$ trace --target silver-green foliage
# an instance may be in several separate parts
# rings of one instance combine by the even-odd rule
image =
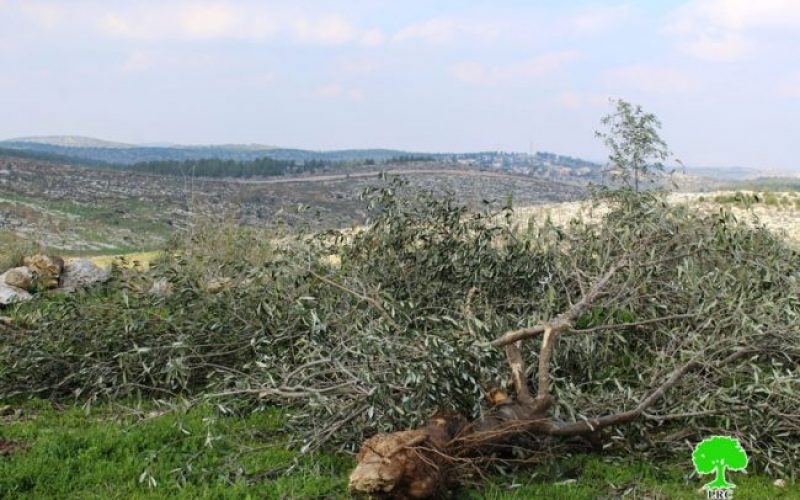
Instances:
[[[293,434],[309,446],[338,445],[353,448],[374,432],[414,427],[436,410],[450,408],[474,418],[485,410],[481,398],[489,388],[506,385],[508,374],[503,353],[488,343],[507,330],[537,324],[570,307],[602,272],[625,255],[635,257],[610,283],[608,291],[576,325],[581,332],[561,336],[553,360],[555,416],[566,421],[631,409],[645,394],[662,383],[672,369],[694,358],[701,363],[636,423],[610,431],[612,449],[679,454],[685,442],[716,433],[736,436],[763,469],[795,470],[800,461],[798,381],[800,377],[800,289],[797,253],[763,229],[742,225],[727,211],[705,216],[684,207],[668,207],[658,195],[637,194],[637,203],[615,204],[601,222],[576,220],[561,229],[545,223],[514,227],[510,207],[480,214],[470,213],[450,198],[398,196],[395,182],[367,194],[375,209],[369,225],[354,234],[338,232],[315,235],[270,234],[250,230],[205,228],[148,271],[116,269],[113,281],[98,289],[69,296],[54,296],[14,311],[19,331],[6,335],[0,348],[0,397],[34,395],[79,401],[184,398],[210,401],[229,411],[247,411],[267,404],[289,409]],[[168,278],[174,292],[164,295],[147,293],[156,278]],[[207,291],[210,278],[229,278],[221,292]],[[536,366],[535,349],[526,349],[529,366]],[[341,258],[338,266],[328,263],[332,253]]]

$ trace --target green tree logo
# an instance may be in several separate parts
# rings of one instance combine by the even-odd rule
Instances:
[[[716,476],[714,480],[706,484],[705,488],[709,490],[720,489],[730,489],[735,488],[734,484],[727,481],[725,477],[725,470],[742,471],[748,466],[748,456],[737,439],[724,436],[712,436],[699,443],[695,448],[692,457],[696,472],[701,475],[710,474],[716,472]]]

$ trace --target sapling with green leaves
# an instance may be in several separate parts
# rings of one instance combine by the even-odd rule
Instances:
[[[603,140],[609,151],[608,158],[612,176],[623,183],[628,188],[633,188],[634,192],[639,192],[640,179],[665,170],[664,162],[670,157],[671,153],[666,143],[660,136],[661,123],[655,114],[644,111],[642,107],[621,99],[611,100],[614,107],[614,112],[603,117],[600,122],[606,130],[596,131],[596,136]]]

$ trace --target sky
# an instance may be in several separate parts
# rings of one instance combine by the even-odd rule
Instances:
[[[645,2],[527,0],[347,0],[243,1],[0,0],[0,138],[39,135],[84,135],[122,142],[203,144],[254,143],[319,150],[382,147],[416,151],[547,151],[601,161],[606,153],[594,133],[602,116],[611,110],[608,98],[625,98],[657,114],[663,123],[662,135],[678,158],[688,165],[800,170],[798,150],[800,107],[800,0],[653,0]]]

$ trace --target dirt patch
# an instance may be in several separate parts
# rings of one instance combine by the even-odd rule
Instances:
[[[27,445],[28,444],[5,440],[0,437],[0,456],[9,456],[15,453],[23,451],[27,448]]]

